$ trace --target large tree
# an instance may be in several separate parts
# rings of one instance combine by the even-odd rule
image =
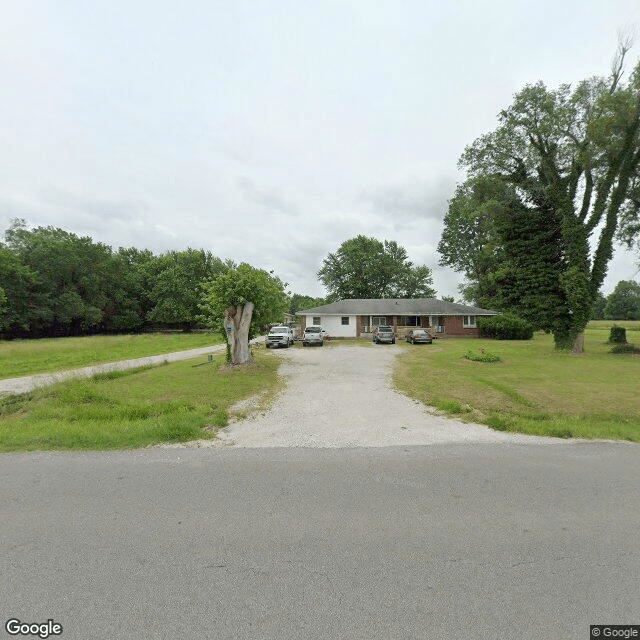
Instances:
[[[317,275],[329,292],[328,301],[353,298],[426,298],[435,297],[436,293],[432,286],[432,271],[427,266],[415,266],[408,258],[406,250],[394,241],[380,241],[374,238],[359,235],[342,243],[335,253],[331,253],[325,258]]]
[[[491,221],[490,233],[496,233],[500,252],[491,269],[497,302],[529,316],[539,326],[552,332],[558,348],[582,349],[582,333],[590,317],[592,305],[607,273],[615,235],[631,244],[637,234],[640,203],[640,65],[636,66],[627,83],[622,81],[627,44],[621,44],[609,77],[585,79],[572,90],[568,84],[551,91],[541,82],[527,86],[516,95],[513,104],[500,114],[498,129],[479,138],[464,151],[460,163],[471,179],[487,178],[501,182],[516,195],[511,206],[498,208]]]
[[[618,282],[612,293],[608,296],[604,311],[605,318],[617,320],[636,320],[640,319],[640,284],[634,281],[623,280]]]
[[[495,218],[501,212],[513,208],[518,202],[514,189],[499,179],[489,176],[481,176],[475,179],[470,179],[457,187],[444,219],[443,232],[437,249],[441,256],[439,263],[443,266],[448,266],[464,274],[466,280],[459,288],[465,300],[481,307],[491,308],[497,306],[494,270],[503,261],[503,251],[496,227]]]
[[[148,295],[152,289],[158,269],[154,269],[154,265],[158,258],[149,250],[141,250],[132,247],[122,248],[112,255],[112,262],[110,266],[110,277],[111,287],[103,324],[104,330],[111,332],[140,330],[145,324],[148,313],[153,309],[153,303]]]
[[[12,268],[16,278],[18,292],[27,284],[26,299],[19,300],[23,293],[16,293],[17,312],[14,323],[27,329],[34,335],[69,335],[85,332],[96,331],[101,328],[110,288],[109,267],[112,257],[111,248],[101,243],[94,243],[90,237],[80,237],[62,229],[51,227],[38,227],[29,231],[24,220],[15,219],[5,234],[7,246],[18,262]]]
[[[222,274],[204,284],[204,296],[201,306],[203,316],[209,325],[223,333],[227,341],[231,363],[238,365],[251,363],[249,340],[257,335],[270,322],[281,321],[288,304],[288,298],[285,292],[285,284],[275,275],[243,263],[234,268],[229,268]]]
[[[202,296],[202,283],[227,271],[224,262],[207,251],[190,248],[184,251],[171,251],[156,258],[152,265],[154,273],[148,296],[154,306],[147,314],[147,318],[150,322],[191,330],[196,323]]]
[[[293,315],[297,314],[298,310],[310,308],[326,304],[326,300],[324,298],[314,297],[302,294],[295,293],[290,296],[289,303],[289,313]]]
[[[44,294],[38,286],[38,276],[36,272],[24,265],[16,254],[6,246],[0,244],[0,283],[5,295],[5,311],[2,324],[3,335],[14,336],[26,335],[50,321],[51,313]]]

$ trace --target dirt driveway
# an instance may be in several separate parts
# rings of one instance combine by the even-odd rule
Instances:
[[[274,352],[274,357],[282,357],[282,364],[278,372],[286,378],[286,388],[267,412],[233,424],[220,431],[216,445],[244,447],[376,447],[399,445],[419,445],[450,442],[520,442],[545,443],[560,442],[554,439],[501,433],[480,425],[466,423],[437,415],[433,410],[391,389],[391,378],[395,359],[403,349],[398,345],[380,345],[372,347],[340,344],[326,347],[294,348]]]

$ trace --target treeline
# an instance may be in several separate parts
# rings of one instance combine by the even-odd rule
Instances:
[[[121,248],[115,251],[109,246],[58,228],[50,227],[27,228],[25,221],[16,219],[5,233],[5,242],[0,244],[0,338],[54,337],[103,333],[134,332],[157,329],[177,329],[189,331],[201,326],[202,283],[220,275],[236,265],[230,260],[223,260],[202,249],[171,251],[159,255],[135,248]],[[318,300],[295,294],[290,297],[291,304],[303,309],[299,304]]]
[[[0,333],[4,338],[82,335],[94,333],[138,331],[156,327],[189,330],[198,326],[199,306],[202,294],[200,283],[225,271],[230,265],[206,251],[191,249],[155,255],[150,251],[133,248],[121,248],[117,251],[102,243],[54,227],[40,227],[29,230],[23,220],[14,220],[5,234],[5,243],[0,244]]]
[[[602,319],[613,320],[640,320],[640,284],[632,280],[623,280],[618,282],[612,293],[605,297],[602,293],[599,293],[594,304],[592,318],[596,320]]]

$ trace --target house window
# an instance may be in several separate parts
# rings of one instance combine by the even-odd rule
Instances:
[[[372,325],[375,326],[387,325],[387,318],[384,316],[373,316],[372,319]]]
[[[344,325],[349,325],[349,318],[348,316],[345,316],[341,317],[341,323],[344,327]]]
[[[321,317],[313,317],[313,325],[320,325],[321,323]]]
[[[475,315],[469,315],[463,317],[463,326],[466,327],[476,327],[476,319]]]
[[[416,327],[420,326],[420,316],[401,316],[400,321],[401,326],[411,326]]]

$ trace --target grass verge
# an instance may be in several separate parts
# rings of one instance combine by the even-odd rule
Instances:
[[[418,348],[406,347],[398,362],[394,375],[394,384],[400,392],[463,420],[485,424],[498,430],[545,436],[628,440],[640,443],[640,395],[637,391],[640,374],[640,357],[632,354],[610,354],[609,329],[613,322],[591,323],[585,333],[585,352],[580,355],[555,351],[552,336],[537,333],[531,341],[498,341],[470,338],[444,339]],[[501,359],[495,362],[472,361],[464,357],[470,350],[491,352]],[[628,331],[635,331],[639,324],[629,323]]]
[[[23,376],[33,374],[66,370],[95,364],[162,354],[218,344],[222,343],[222,336],[214,333],[194,333],[168,332],[164,333],[136,334],[24,340],[0,341],[0,379]]]
[[[280,360],[258,350],[254,354],[256,362],[252,367],[224,368],[224,356],[217,358],[211,365],[197,359],[150,367],[100,374],[90,379],[71,380],[22,395],[0,398],[0,451],[69,450],[103,450],[136,448],[163,442],[178,442],[214,438],[217,429],[227,424],[230,408],[234,403],[260,393],[275,395],[283,382],[276,374]]]

